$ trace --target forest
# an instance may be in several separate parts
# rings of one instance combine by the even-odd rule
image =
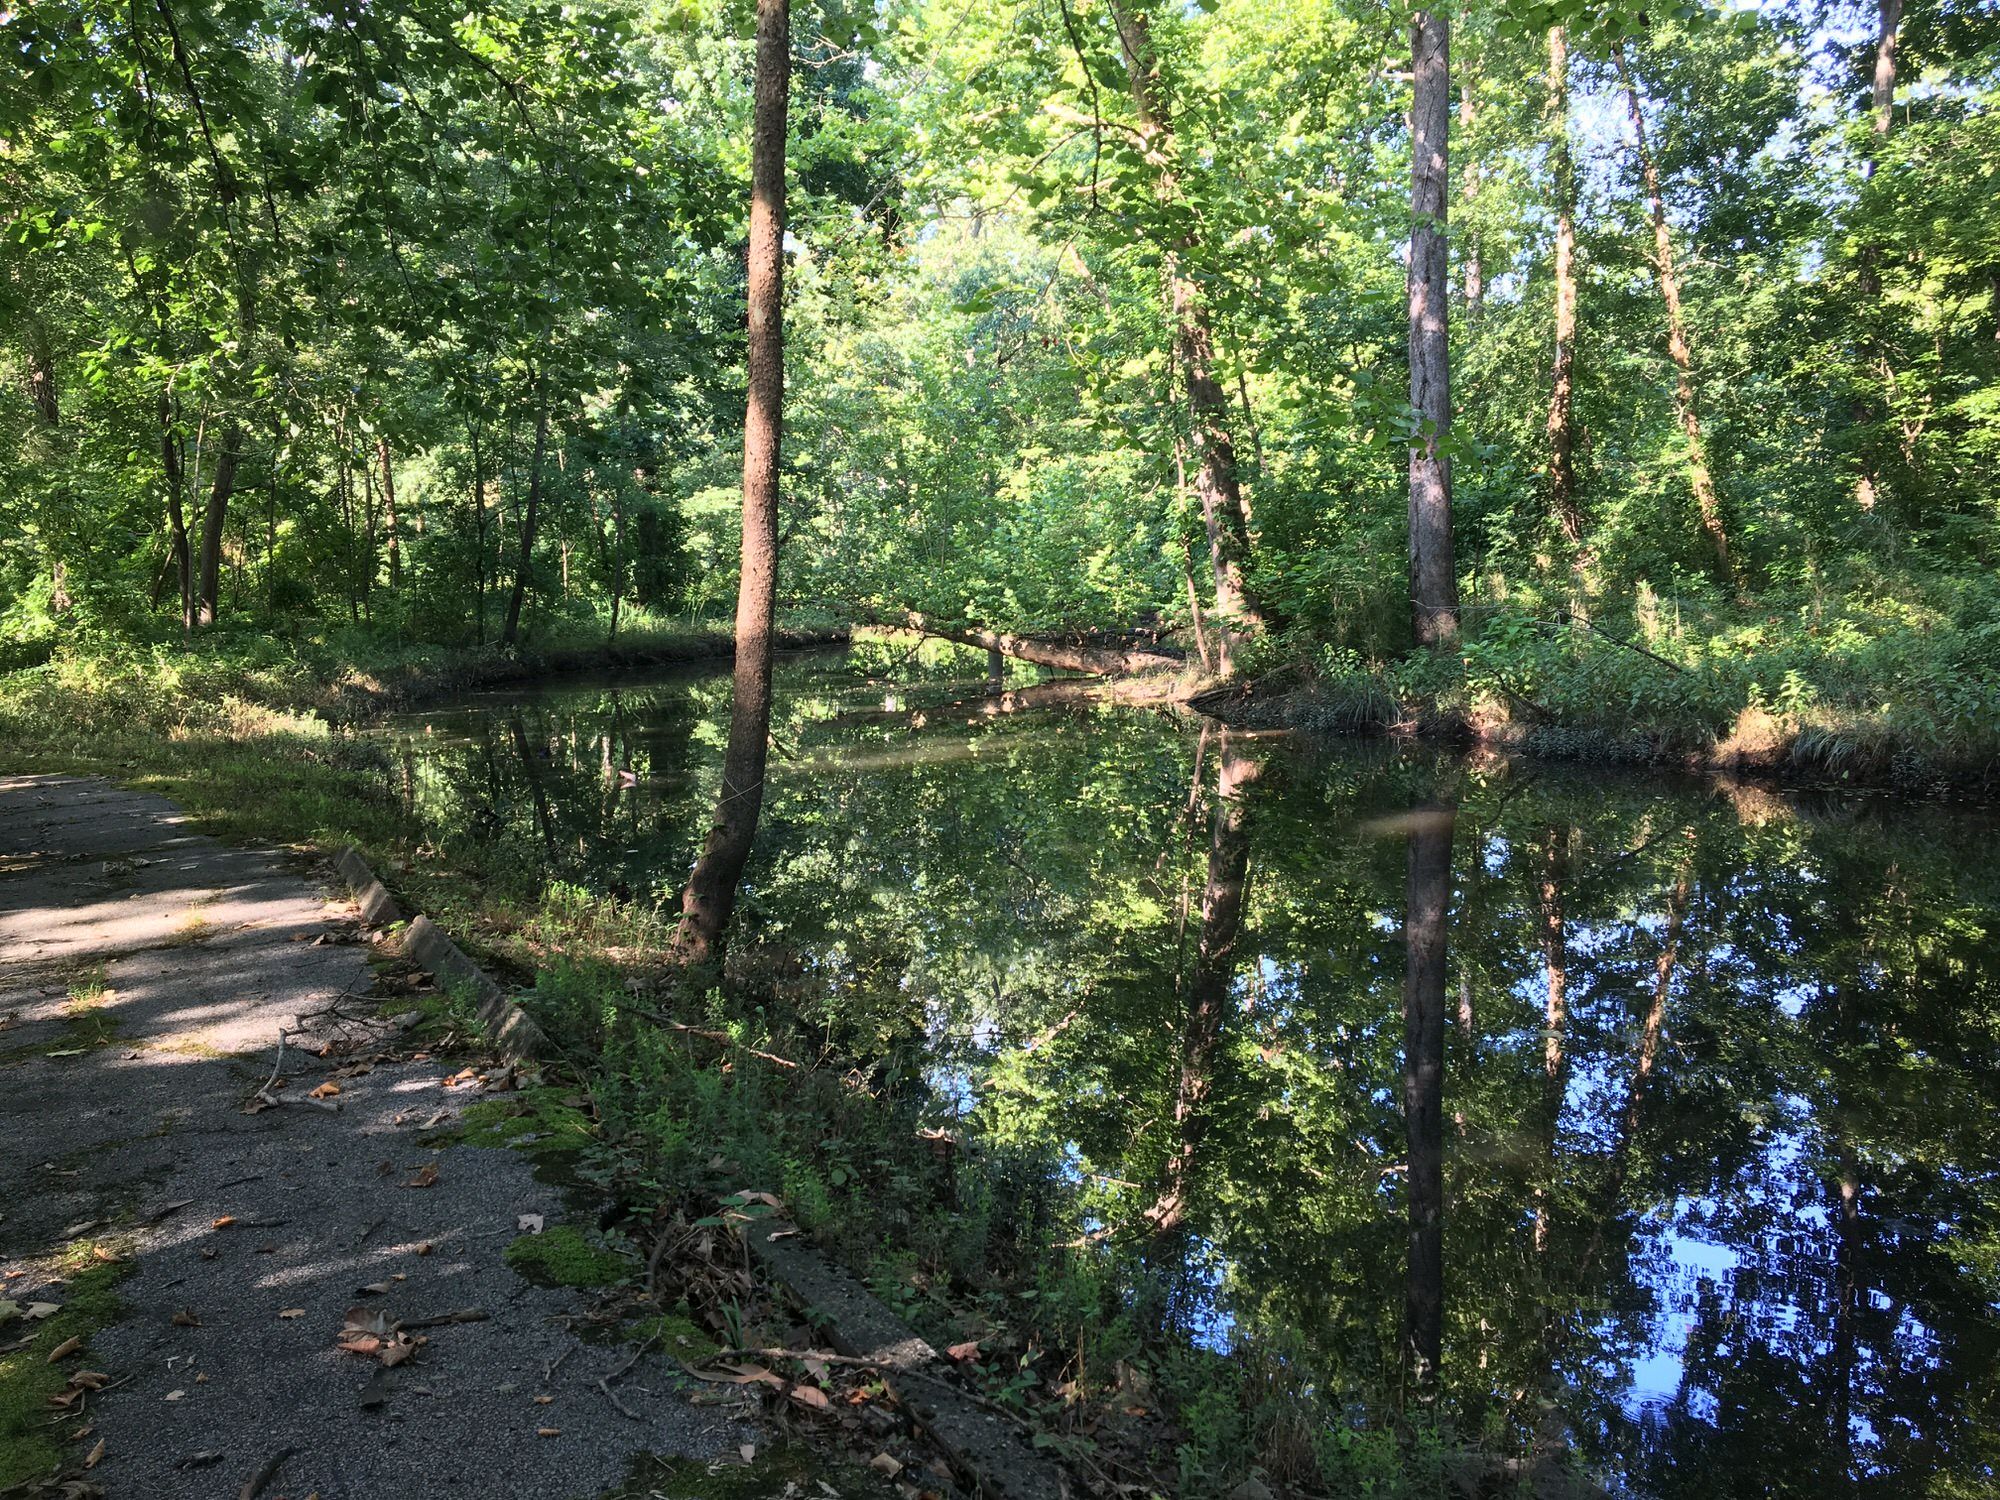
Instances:
[[[0,1202],[0,1497],[188,1496],[273,1487],[347,1494],[856,1494],[901,1500],[1533,1496],[1977,1497],[2000,1483],[1999,899],[1992,864],[2000,723],[2000,14],[1992,0],[996,0],[0,0],[0,1157],[41,1164]],[[784,1278],[803,1255],[925,1352],[906,1370]],[[329,1133],[327,1216],[392,1193],[380,1215],[285,1233],[302,1131]],[[544,1317],[482,1307],[398,1321],[369,1304],[458,1271]],[[465,1467],[372,1469],[384,1406]],[[129,1342],[135,1318],[200,1351],[176,1375]],[[730,1402],[728,1442],[688,1437],[706,1385]],[[496,1225],[454,1249],[405,1203]],[[941,1400],[1004,1432],[986,1455],[957,1442]],[[273,1226],[247,1273],[225,1230]],[[319,1367],[281,1341],[326,1322]],[[422,1129],[424,1166],[375,1159]]]

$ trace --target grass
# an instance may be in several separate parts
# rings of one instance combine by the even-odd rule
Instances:
[[[67,1386],[71,1371],[91,1368],[89,1338],[118,1319],[123,1307],[118,1288],[132,1267],[123,1244],[105,1241],[77,1242],[66,1247],[62,1255],[40,1268],[60,1285],[38,1296],[61,1304],[59,1313],[31,1325],[32,1336],[25,1334],[20,1319],[0,1321],[0,1348],[27,1337],[25,1346],[0,1356],[0,1488],[49,1476],[70,1456],[63,1445],[63,1436],[51,1423],[51,1400]],[[85,1340],[82,1351],[54,1365],[49,1362],[49,1353],[73,1337]]]

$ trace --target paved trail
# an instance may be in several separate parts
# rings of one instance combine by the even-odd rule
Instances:
[[[234,1496],[274,1452],[292,1449],[264,1499],[410,1500],[431,1495],[593,1497],[616,1483],[637,1453],[706,1456],[733,1451],[744,1434],[677,1394],[667,1364],[648,1355],[616,1387],[637,1421],[621,1416],[595,1386],[629,1350],[579,1341],[567,1329],[584,1295],[529,1285],[501,1261],[521,1214],[564,1215],[560,1194],[536,1181],[520,1153],[461,1145],[431,1150],[418,1126],[461,1103],[435,1062],[397,1062],[344,1082],[338,1114],[292,1104],[246,1116],[241,1108],[273,1069],[280,1026],[327,1037],[375,1014],[366,944],[353,941],[356,914],[274,854],[229,848],[191,832],[170,802],[93,780],[0,776],[0,1276],[6,1297],[63,1299],[38,1259],[71,1239],[142,1224],[124,1321],[90,1341],[89,1364],[124,1383],[95,1397],[93,1416],[106,1453],[90,1476],[115,1500]],[[334,1345],[347,1308],[376,1300],[400,1319],[482,1307],[490,1320],[436,1328],[416,1360],[386,1373]],[[294,1098],[338,1066],[311,1055],[312,1042],[285,1052]],[[424,1166],[437,1167],[435,1187],[401,1186]],[[357,1288],[399,1277],[387,1297],[363,1297]]]

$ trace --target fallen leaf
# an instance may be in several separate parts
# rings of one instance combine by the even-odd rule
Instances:
[[[182,1327],[201,1327],[201,1320],[190,1308],[182,1307],[174,1312],[170,1320],[173,1326]]]
[[[394,1339],[384,1343],[378,1352],[378,1357],[384,1368],[393,1368],[409,1360],[414,1354],[416,1346],[405,1337],[399,1335]]]
[[[184,1389],[177,1389],[167,1393],[163,1399],[168,1402],[176,1402],[185,1398],[186,1393]]]
[[[433,1164],[428,1164],[423,1167],[408,1181],[403,1185],[409,1188],[429,1188],[435,1185],[439,1176],[437,1167]]]
[[[81,1370],[72,1374],[69,1382],[71,1386],[82,1390],[95,1391],[103,1388],[109,1381],[110,1377],[103,1372],[86,1370]]]
[[[545,1226],[545,1219],[543,1215],[535,1214],[523,1214],[518,1217],[517,1227],[520,1231],[530,1234],[541,1234]]]
[[[176,1463],[176,1468],[185,1469],[205,1467],[220,1461],[225,1456],[221,1450],[201,1450]]]
[[[739,1445],[739,1453],[746,1464],[754,1461],[757,1450],[755,1444],[746,1442]]]
[[[290,1320],[305,1317],[305,1308],[294,1307],[282,1309],[278,1312],[277,1317],[282,1320]]]
[[[357,1295],[385,1295],[393,1289],[393,1283],[386,1281],[382,1281],[363,1285],[357,1288]]]
[[[92,1251],[93,1259],[101,1263],[112,1264],[120,1263],[125,1259],[114,1251],[103,1245],[95,1245]]]
[[[212,1220],[211,1227],[214,1231],[225,1229],[236,1223],[236,1217],[232,1215],[223,1215]]]
[[[47,1357],[47,1363],[54,1364],[81,1350],[83,1343],[81,1337],[74,1336],[65,1340],[54,1348]]]
[[[87,1470],[95,1467],[104,1457],[106,1449],[106,1441],[101,1437],[89,1454],[83,1461],[83,1467]]]
[[[419,1243],[415,1248],[415,1253],[420,1256],[428,1256],[433,1253],[434,1247],[433,1242],[425,1241]]]
[[[61,1309],[61,1305],[48,1302],[32,1302],[22,1311],[21,1316],[28,1321],[38,1321],[52,1316]]]
[[[876,1454],[870,1461],[870,1467],[890,1477],[897,1475],[903,1467],[902,1463],[890,1454],[885,1452]]]
[[[945,1353],[955,1361],[968,1361],[976,1358],[980,1351],[980,1344],[977,1339],[950,1346]]]
[[[309,1091],[308,1097],[316,1099],[329,1099],[337,1096],[342,1092],[339,1084],[331,1080],[327,1080]]]
[[[817,1387],[808,1385],[793,1385],[788,1392],[789,1396],[803,1405],[816,1410],[827,1410],[831,1405],[825,1393]]]
[[[552,1404],[554,1396],[544,1394],[533,1397],[535,1404],[542,1405]]]
[[[560,1436],[562,1429],[551,1427],[539,1427],[537,1430],[537,1437],[550,1438]]]

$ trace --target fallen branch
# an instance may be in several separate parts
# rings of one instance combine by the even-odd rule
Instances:
[[[705,1365],[732,1358],[786,1359],[801,1362],[809,1361],[826,1365],[873,1370],[891,1380],[906,1377],[940,1387],[980,1408],[1007,1419],[1024,1431],[1033,1431],[1032,1425],[1018,1413],[942,1377],[912,1366],[890,1363],[867,1357],[841,1355],[830,1351],[796,1350],[780,1347],[744,1347],[718,1351],[701,1361]],[[696,1379],[734,1383],[741,1379],[736,1376],[718,1376],[677,1360],[685,1371]]]
[[[442,1326],[487,1321],[491,1316],[487,1310],[479,1308],[468,1308],[441,1314],[397,1322],[394,1326],[395,1331],[419,1330]]]
[[[238,1500],[255,1500],[276,1476],[281,1467],[296,1450],[288,1447],[275,1451],[244,1484],[238,1494]]]
[[[621,1378],[646,1354],[661,1335],[657,1331],[639,1346],[620,1367],[595,1381],[597,1388],[620,1414],[635,1422],[643,1419],[627,1408],[610,1388],[611,1383]]]

